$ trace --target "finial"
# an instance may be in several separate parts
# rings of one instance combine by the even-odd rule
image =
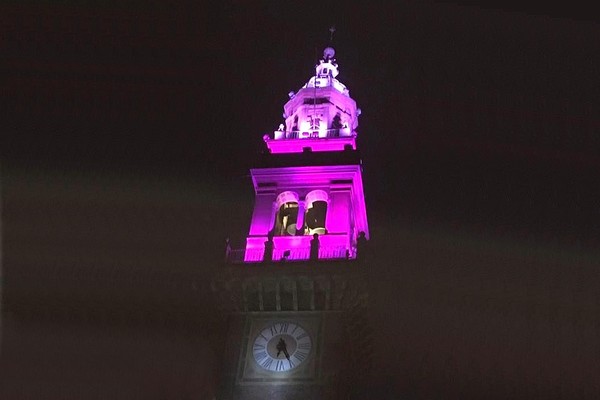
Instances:
[[[334,34],[336,30],[334,26],[329,27],[330,37],[330,45],[324,49],[323,54],[323,59],[327,61],[332,59],[335,55],[335,51],[333,47],[331,47],[333,39]]]
[[[329,29],[330,35],[330,42],[334,41],[333,40],[333,38],[335,31],[336,31],[335,26],[331,26]]]

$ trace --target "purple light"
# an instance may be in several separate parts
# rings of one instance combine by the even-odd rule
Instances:
[[[354,258],[358,233],[364,231],[368,239],[369,233],[362,182],[361,169],[359,165],[333,165],[331,166],[314,166],[252,169],[251,172],[256,194],[256,201],[248,237],[247,236],[245,262],[261,262],[264,252],[264,246],[270,232],[274,227],[275,216],[280,205],[288,201],[298,201],[300,210],[304,212],[316,201],[327,201],[327,209],[325,225],[327,233],[319,236],[320,244],[320,258]],[[289,260],[309,259],[311,235],[299,235],[297,236],[275,236],[273,258],[277,260],[278,255],[290,249]],[[303,224],[300,217],[297,224]],[[273,187],[282,188],[274,191]],[[265,187],[271,188],[265,191]]]
[[[290,253],[285,259],[291,261],[304,260],[308,260],[310,255],[310,242],[313,236],[295,236],[291,237],[273,237],[274,244],[273,261],[279,261],[283,259],[286,252]],[[356,248],[349,241],[348,235],[344,234],[328,234],[319,236],[320,244],[319,259],[354,259],[356,256]],[[267,236],[256,237],[248,238],[247,243],[244,262],[259,262],[263,261],[264,251],[264,243],[268,240]]]
[[[350,145],[356,151],[356,141],[354,136],[331,139],[299,139],[279,140],[266,137],[264,140],[272,154],[291,153],[299,153],[303,152],[305,148],[310,148],[313,152],[336,151],[341,151],[345,150],[346,146]]]
[[[272,137],[265,135],[264,139],[271,153],[293,153],[302,152],[304,148],[309,148],[314,152],[329,151],[343,151],[348,145],[356,150],[356,132],[360,112],[355,101],[350,97],[348,88],[336,79],[338,72],[338,66],[335,60],[324,55],[324,59],[316,66],[315,73],[303,87],[288,100],[284,107],[285,124],[280,124],[279,128],[273,133]]]
[[[319,258],[326,259],[355,258],[359,233],[363,231],[368,239],[369,234],[360,165],[332,165],[252,169],[251,173],[256,195],[256,201],[245,249],[244,262],[263,262],[266,242],[272,237],[272,260],[305,260],[310,258],[313,234],[318,234],[319,243]],[[298,92],[290,92],[289,101],[284,105],[283,122],[274,133],[262,136],[269,150],[272,154],[290,153],[301,153],[308,149],[314,152],[340,152],[351,148],[356,151],[356,132],[360,111],[345,85],[336,79],[339,73],[334,50],[327,47],[322,60],[315,68],[315,74]]]

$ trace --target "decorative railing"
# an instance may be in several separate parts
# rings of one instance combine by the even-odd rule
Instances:
[[[271,139],[279,140],[290,139],[304,139],[311,138],[315,139],[324,138],[340,138],[349,137],[353,136],[349,128],[341,128],[339,129],[318,130],[306,131],[275,131]]]
[[[261,246],[256,248],[251,248],[235,249],[227,248],[226,255],[226,263],[259,263],[264,261],[265,253],[265,248]],[[274,248],[272,254],[272,262],[300,261],[305,261],[311,259],[311,250],[309,246],[300,246],[287,248],[287,245],[280,248]],[[336,245],[320,245],[318,251],[318,260],[329,260],[352,259],[356,258],[356,248],[353,246],[349,248],[345,245],[334,244]]]
[[[228,263],[233,263],[235,264],[240,263],[244,263],[246,249],[242,248],[243,249],[235,249],[227,248],[225,256],[225,261]],[[263,252],[264,254],[264,249]]]

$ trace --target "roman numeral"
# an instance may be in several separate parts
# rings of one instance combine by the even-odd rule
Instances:
[[[296,338],[297,342],[298,341],[306,337],[308,337],[308,334],[305,332],[301,334],[297,337]]]
[[[262,351],[255,354],[255,358],[259,363],[264,359],[268,356],[267,355],[266,351]]]
[[[260,337],[261,337],[266,341],[268,342],[267,336],[266,338],[261,332]]]
[[[294,354],[294,358],[295,357],[301,362],[306,358],[307,354],[307,353],[299,351],[295,351],[297,352]]]
[[[289,324],[287,323],[281,323],[280,325],[280,329],[279,333],[287,333],[289,326]]]
[[[303,343],[299,343],[297,346],[298,349],[309,350],[311,349],[311,344],[310,342],[307,342]]]
[[[261,361],[261,366],[266,369],[269,369],[273,361],[271,358],[267,358],[267,359],[262,362]]]
[[[294,329],[293,330],[290,334],[291,335],[293,335],[296,330],[298,329],[298,325],[295,325]]]
[[[292,367],[293,369],[294,365],[293,362],[290,360],[292,359],[288,359],[288,361],[291,369]]]
[[[283,361],[277,361],[276,367],[276,371],[283,371],[284,369],[284,365]]]
[[[253,350],[263,350],[265,349],[265,345],[256,343],[253,346]]]
[[[277,334],[277,330],[275,325],[274,325],[269,328],[271,333],[271,336],[273,336]]]

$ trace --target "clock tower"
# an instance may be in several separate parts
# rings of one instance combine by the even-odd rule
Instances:
[[[255,203],[248,233],[242,249],[227,248],[226,262],[212,282],[212,288],[227,319],[227,329],[224,335],[219,399],[243,400],[258,399],[329,399],[346,398],[360,390],[363,380],[370,372],[371,344],[366,310],[368,296],[366,276],[369,232],[362,178],[362,166],[357,146],[357,130],[360,111],[346,86],[337,79],[339,71],[334,48],[326,47],[312,77],[298,91],[289,93],[289,100],[284,106],[283,121],[275,132],[263,136],[266,149],[259,166],[250,170],[255,193]]]

